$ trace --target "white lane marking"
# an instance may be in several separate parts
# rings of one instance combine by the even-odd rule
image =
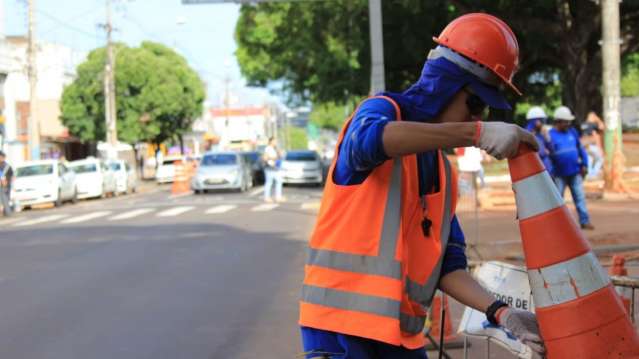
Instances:
[[[70,224],[83,222],[102,217],[106,216],[112,213],[111,211],[97,211],[99,212],[94,212],[79,216],[70,218],[62,221],[59,223],[64,224]]]
[[[278,207],[280,205],[276,204],[272,204],[264,203],[266,204],[261,204],[251,208],[251,211],[257,212],[262,211],[269,211],[274,209]]]
[[[264,186],[262,186],[255,189],[249,193],[249,196],[254,197],[252,196],[256,196],[264,192]]]
[[[109,218],[108,220],[111,221],[116,221],[121,220],[128,219],[140,216],[147,213],[154,211],[154,209],[150,208],[139,208],[141,209],[137,209],[122,213]]]
[[[16,223],[14,226],[25,226],[38,224],[59,220],[67,217],[70,215],[62,214],[57,214],[55,215],[50,215],[37,218]]]
[[[12,218],[1,220],[0,221],[0,226],[7,226],[23,220],[25,219],[23,218],[17,217],[19,218]]]
[[[216,206],[212,207],[206,211],[206,214],[219,214],[227,212],[237,208],[237,206],[235,205],[218,205],[220,206]]]
[[[179,206],[177,207],[171,208],[167,210],[161,212],[156,215],[159,217],[170,217],[179,215],[192,210],[196,207],[188,206]]]
[[[306,202],[301,205],[301,209],[304,210],[318,210],[320,207],[320,202]]]

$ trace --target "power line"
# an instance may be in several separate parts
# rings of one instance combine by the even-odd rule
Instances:
[[[58,23],[59,25],[68,29],[92,38],[101,40],[103,39],[102,37],[95,34],[92,34],[82,29],[76,27],[67,23],[64,21],[59,19],[54,16],[47,13],[41,10],[35,10],[38,14],[42,15],[47,18],[54,22]]]

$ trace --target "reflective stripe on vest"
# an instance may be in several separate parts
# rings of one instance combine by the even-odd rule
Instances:
[[[357,255],[328,250],[322,250],[310,248],[308,255],[307,264],[347,271],[366,274],[378,275],[400,280],[402,275],[401,270],[401,263],[395,259],[395,252],[400,225],[401,217],[401,188],[402,160],[399,158],[394,160],[389,190],[386,203],[382,228],[380,243],[379,255],[375,257],[363,255]]]

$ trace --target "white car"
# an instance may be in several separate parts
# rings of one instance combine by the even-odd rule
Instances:
[[[39,161],[31,161],[15,166],[15,177],[12,188],[11,198],[16,208],[31,207],[29,206],[53,202],[56,206],[60,206],[64,201],[70,201],[75,202],[78,194],[76,184],[76,177],[74,172],[69,170],[65,165],[56,160],[41,160]]]
[[[117,192],[120,193],[127,193],[136,192],[137,184],[137,176],[134,169],[124,160],[111,160],[106,163],[115,175]]]
[[[315,151],[303,150],[287,152],[281,164],[281,174],[283,179],[283,183],[288,184],[313,184],[319,186],[323,183],[323,175],[322,164],[319,156]]]
[[[169,156],[164,159],[157,169],[155,177],[156,178],[156,182],[160,184],[165,183],[171,183],[174,181],[175,171],[174,163],[178,161],[184,162],[184,156]]]
[[[76,173],[78,197],[82,199],[87,198],[97,198],[106,196],[108,193],[115,195],[117,191],[116,184],[116,179],[114,173],[110,169],[102,160],[95,158],[87,158],[87,159],[75,161],[69,163],[69,168]]]
[[[251,168],[240,153],[230,152],[211,152],[205,154],[202,158],[194,176],[191,181],[191,187],[197,195],[198,194],[210,190],[227,189],[231,189],[243,192],[252,187],[252,183]]]

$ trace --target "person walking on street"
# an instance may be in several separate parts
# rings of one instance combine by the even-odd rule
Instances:
[[[427,311],[438,288],[463,304],[484,312],[491,323],[503,326],[539,354],[545,352],[535,315],[530,312],[509,307],[483,288],[467,271],[464,236],[455,213],[457,190],[456,172],[442,150],[475,145],[498,159],[514,157],[521,143],[537,149],[537,142],[533,135],[512,123],[472,121],[487,108],[511,109],[499,88],[503,85],[519,92],[511,82],[517,67],[519,52],[517,40],[511,29],[502,20],[487,14],[467,14],[451,22],[435,40],[440,45],[430,52],[419,80],[403,93],[382,93],[363,101],[342,128],[326,183],[317,221],[310,240],[300,304],[300,325],[304,351],[307,358],[426,358],[424,328]]]
[[[551,145],[553,149],[551,156],[553,164],[553,174],[555,182],[561,196],[563,197],[566,186],[569,187],[578,215],[580,224],[582,229],[593,230],[594,226],[591,224],[586,204],[585,192],[583,186],[583,180],[587,174],[588,162],[588,157],[586,152],[581,144],[578,132],[572,125],[575,118],[570,109],[564,106],[560,106],[554,112],[554,116],[555,125],[549,132]]]
[[[273,202],[272,193],[273,186],[275,186],[275,201],[281,202],[285,200],[282,194],[283,183],[279,169],[281,161],[281,157],[274,138],[271,137],[267,146],[264,151],[263,159],[265,164],[264,172],[265,174],[264,199],[267,202]]]
[[[542,107],[534,106],[528,110],[526,117],[527,120],[526,129],[535,135],[539,146],[538,154],[546,169],[551,175],[553,172],[552,161],[550,157],[551,149],[551,145],[548,132],[549,130],[547,126],[547,116]]]
[[[587,179],[595,179],[599,177],[604,163],[604,153],[601,133],[603,134],[605,127],[604,122],[594,112],[590,112],[587,117],[586,121],[582,126],[582,137],[581,141],[589,156]]]
[[[0,151],[0,203],[3,209],[3,214],[6,218],[11,215],[10,197],[11,191],[11,187],[13,176],[13,171],[10,165],[6,161],[6,156],[4,152]]]

